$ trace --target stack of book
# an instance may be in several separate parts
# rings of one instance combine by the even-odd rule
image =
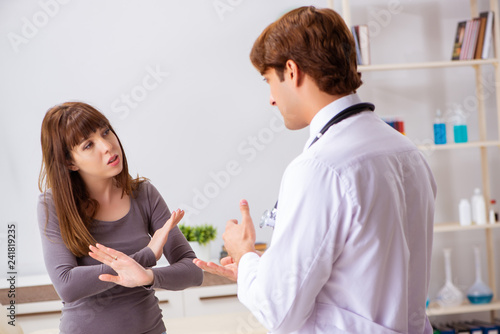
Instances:
[[[358,25],[351,28],[355,43],[356,47],[357,63],[359,65],[370,65],[370,52],[369,48],[368,29],[368,25]]]
[[[457,322],[445,324],[441,324],[437,325],[433,324],[434,333],[449,334],[470,334],[468,333],[477,334],[498,334],[500,329],[499,321],[496,319],[492,322],[488,322],[480,321],[476,320],[467,322]]]
[[[401,133],[405,135],[404,122],[401,118],[397,117],[383,117],[382,119],[390,126]]]
[[[492,49],[493,37],[493,18],[494,16],[492,11],[485,12],[482,12],[478,18],[474,18],[470,20],[458,22],[454,45],[453,47],[452,60],[487,59],[489,56]]]

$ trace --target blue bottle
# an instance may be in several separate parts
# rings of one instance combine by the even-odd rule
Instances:
[[[441,111],[438,109],[436,113],[436,117],[434,123],[434,143],[437,145],[446,144],[447,140],[446,133],[446,125],[443,118],[442,117]]]
[[[463,110],[458,105],[455,111],[455,120],[453,129],[454,133],[454,139],[455,143],[464,143],[468,142],[468,138],[466,120],[465,114]]]
[[[493,293],[489,286],[485,284],[482,280],[481,275],[480,252],[479,247],[475,246],[474,249],[475,256],[476,280],[474,284],[469,288],[467,292],[467,296],[471,304],[483,304],[490,303],[493,297]]]

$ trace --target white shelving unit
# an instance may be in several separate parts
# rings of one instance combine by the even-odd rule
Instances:
[[[496,82],[500,82],[500,62],[499,58],[500,52],[500,22],[498,10],[498,0],[489,0],[489,7],[494,13],[494,42],[496,58],[490,59],[455,61],[442,61],[396,64],[376,64],[357,67],[360,72],[385,71],[463,67],[473,67],[475,71],[476,91],[476,96],[483,96],[482,73],[482,66],[493,66]],[[444,233],[477,230],[484,230],[486,242],[488,278],[495,298],[490,304],[474,305],[466,303],[457,307],[443,308],[431,304],[427,311],[428,316],[459,314],[491,311],[492,318],[496,310],[500,310],[500,301],[496,291],[495,258],[493,243],[493,231],[500,227],[500,223],[477,226],[461,226],[457,223],[440,223],[435,225],[434,233]],[[479,141],[457,144],[433,145],[418,145],[421,151],[432,150],[437,151],[459,149],[480,149],[481,165],[482,187],[486,203],[490,203],[490,178],[488,166],[487,152],[488,148],[500,149],[500,138],[490,141],[486,140],[486,127],[485,106],[483,99],[478,99]],[[351,26],[350,0],[342,0],[342,14],[347,25]],[[495,91],[499,138],[500,136],[500,84],[494,87]],[[477,0],[470,0],[471,17],[479,17]],[[328,6],[333,9],[334,0],[327,0]]]
[[[457,222],[452,222],[448,223],[440,223],[435,225],[434,228],[434,233],[447,232],[465,231],[478,230],[484,230],[500,228],[500,223],[495,224],[475,225],[466,226],[462,226]]]

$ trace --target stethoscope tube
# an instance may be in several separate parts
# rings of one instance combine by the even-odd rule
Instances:
[[[360,103],[351,106],[343,110],[337,114],[331,119],[327,123],[313,140],[309,146],[310,147],[326,133],[330,127],[348,118],[364,111],[375,111],[375,106],[371,103]],[[263,214],[261,218],[260,227],[268,226],[274,229],[275,223],[277,210],[278,200],[272,210],[266,210]]]

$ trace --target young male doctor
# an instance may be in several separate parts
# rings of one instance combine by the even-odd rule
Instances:
[[[230,257],[222,260],[221,266],[196,259],[195,263],[203,269],[237,280],[239,299],[271,333],[368,333],[372,334],[411,333],[433,333],[425,309],[429,281],[436,186],[431,172],[421,153],[407,138],[384,123],[373,111],[373,105],[362,102],[355,92],[362,82],[357,71],[355,46],[352,35],[341,17],[334,10],[303,7],[289,12],[266,28],[256,41],[251,52],[251,60],[270,86],[270,104],[279,108],[287,128],[294,130],[310,126],[310,136],[301,155],[291,162],[284,173],[280,190],[274,231],[269,249],[261,256],[254,251],[255,231],[246,200],[240,202],[242,217],[240,225],[235,219],[228,222],[223,238]]]

